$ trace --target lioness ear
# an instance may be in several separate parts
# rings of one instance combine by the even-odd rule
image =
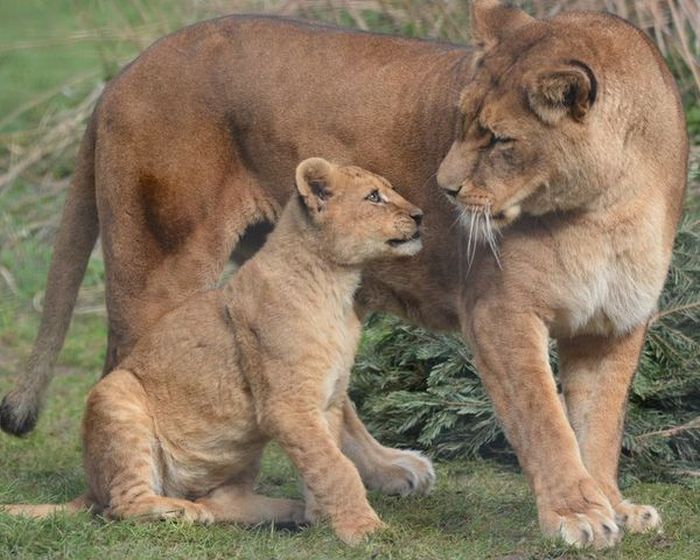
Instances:
[[[307,208],[315,212],[320,212],[323,208],[328,200],[332,195],[330,184],[330,177],[332,169],[332,164],[322,158],[315,157],[304,160],[300,163],[296,170],[296,187],[298,192]]]
[[[597,86],[595,76],[588,66],[575,60],[568,66],[541,72],[531,77],[526,83],[529,104],[532,110],[547,124],[553,125],[566,115],[581,123],[595,100]]]
[[[536,20],[522,10],[505,5],[498,0],[473,0],[471,7],[471,24],[474,43],[479,46],[491,47],[516,29]]]

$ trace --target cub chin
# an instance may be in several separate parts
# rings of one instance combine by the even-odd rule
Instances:
[[[16,505],[3,507],[11,513],[42,517],[54,511],[90,508],[115,518],[181,518],[200,522],[228,521],[246,524],[312,522],[327,516],[338,536],[347,543],[356,543],[383,525],[369,504],[357,469],[340,451],[339,442],[348,376],[360,334],[360,324],[352,305],[363,265],[373,259],[408,257],[421,250],[421,211],[397,194],[384,178],[356,167],[335,165],[317,157],[303,161],[296,170],[297,196],[292,198],[263,248],[242,266],[223,289],[197,294],[161,319],[117,369],[100,381],[89,394],[83,425],[84,464],[88,482],[87,495],[64,505]],[[274,438],[301,473],[305,486],[305,502],[264,497],[253,492],[264,446]]]

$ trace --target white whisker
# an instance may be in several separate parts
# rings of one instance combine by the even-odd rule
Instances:
[[[485,236],[490,249],[494,257],[499,268],[502,270],[502,265],[499,257],[499,253],[497,243],[495,238],[494,233],[490,219],[490,213],[488,207],[485,216]]]
[[[423,184],[421,188],[422,191],[430,181],[437,175],[437,170],[436,172],[430,175]]]

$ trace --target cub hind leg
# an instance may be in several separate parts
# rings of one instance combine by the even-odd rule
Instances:
[[[278,526],[296,526],[306,523],[304,501],[288,499],[272,498],[253,493],[253,483],[237,483],[222,486],[212,491],[206,496],[196,500],[196,504],[203,506],[210,512],[216,522],[231,522],[246,525],[256,525],[262,523],[272,523]]]
[[[178,517],[190,521],[211,522],[214,518],[204,505],[181,499],[162,496],[162,472],[153,420],[149,412],[145,391],[136,377],[129,371],[117,370],[99,382],[89,394],[83,426],[84,465],[90,493],[96,503],[96,509],[113,518],[161,519]]]
[[[638,505],[624,499],[618,487],[617,475],[626,404],[630,385],[637,366],[646,331],[646,324],[621,337],[585,336],[559,341],[560,373],[568,417],[575,433],[585,467],[609,499],[620,523],[630,532],[641,532],[656,528],[662,523],[656,508],[648,505]]]

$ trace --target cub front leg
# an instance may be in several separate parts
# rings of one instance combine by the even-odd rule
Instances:
[[[341,452],[332,428],[318,406],[289,395],[268,400],[261,411],[261,425],[270,436],[276,439],[301,474],[305,486],[313,501],[307,508],[315,516],[317,510],[328,516],[334,530],[340,539],[350,545],[358,544],[366,537],[384,525],[368,503],[364,486],[357,470],[351,461]],[[338,425],[334,431],[340,431]]]
[[[558,535],[567,543],[577,546],[605,547],[614,545],[621,534],[615,520],[615,513],[607,497],[583,465],[575,436],[560,403],[548,358],[548,331],[536,314],[519,309],[508,308],[495,299],[480,300],[463,326],[464,333],[472,346],[478,370],[507,436],[513,446],[535,496],[541,528],[546,535]]]
[[[636,533],[656,528],[662,523],[657,510],[651,506],[634,504],[624,499],[618,487],[617,475],[626,404],[630,385],[636,369],[646,330],[644,325],[627,334],[619,337],[584,336],[558,341],[560,362],[560,376],[569,419],[577,438],[582,458],[587,469],[607,496],[616,512],[618,521],[628,530]]]

